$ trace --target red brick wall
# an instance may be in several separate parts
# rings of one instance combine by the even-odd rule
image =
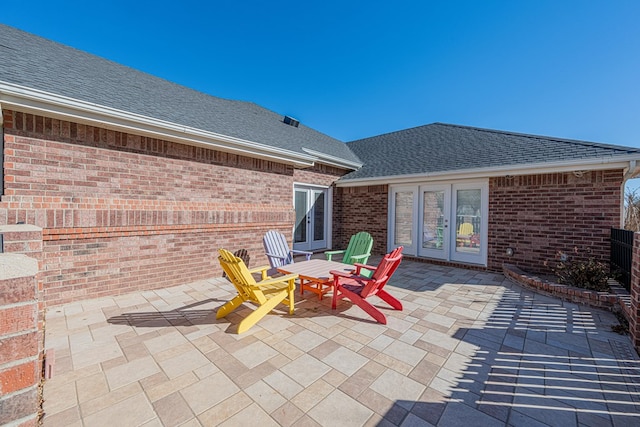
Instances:
[[[291,231],[294,219],[292,196],[294,170],[292,166],[195,147],[12,111],[4,110],[5,168],[5,193],[0,204],[0,224],[26,223],[43,227],[44,296],[48,306],[78,299],[167,286],[222,274],[215,251],[221,246],[233,251],[243,248],[249,250],[251,265],[266,264],[261,236],[270,229]],[[318,169],[294,172],[324,186],[336,179],[337,171]]]
[[[488,256],[490,269],[499,270],[504,262],[516,265],[529,272],[548,273],[558,260],[561,252],[573,258],[583,259],[592,256],[608,263],[610,248],[610,227],[620,226],[623,170],[607,170],[587,172],[577,176],[572,173],[560,173],[494,178],[489,181],[489,217]],[[514,256],[508,257],[505,250],[509,247],[514,248]]]
[[[313,167],[305,169],[294,169],[294,182],[301,184],[311,184],[330,187],[340,176],[344,175],[345,171],[341,169],[324,165],[317,165]]]
[[[371,253],[380,255],[387,252],[388,201],[388,185],[383,185],[373,186],[353,187],[349,188],[337,187],[334,196],[334,212],[333,245],[334,249],[345,249],[351,236],[360,231],[368,231],[372,236],[375,242]]]

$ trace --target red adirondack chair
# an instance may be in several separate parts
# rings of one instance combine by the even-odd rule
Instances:
[[[347,298],[360,307],[378,322],[383,324],[387,323],[386,317],[381,311],[366,300],[369,297],[376,295],[387,303],[393,308],[397,310],[402,310],[402,303],[383,289],[386,284],[401,262],[403,246],[399,246],[390,253],[385,255],[377,267],[370,266],[358,263],[354,264],[356,270],[351,274],[339,271],[330,271],[334,278],[334,288],[333,292],[332,309],[336,308],[338,299]],[[373,271],[373,275],[369,279],[359,273],[363,269]]]

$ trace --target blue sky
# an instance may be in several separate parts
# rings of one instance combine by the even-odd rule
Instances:
[[[0,22],[52,39],[215,96],[254,102],[279,113],[294,116],[305,124],[341,140],[348,141],[435,122],[439,122],[640,147],[640,1],[634,0],[375,1],[191,1],[75,1],[57,2],[33,0],[27,3],[3,2]]]

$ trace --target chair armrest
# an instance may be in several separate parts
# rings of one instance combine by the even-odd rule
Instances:
[[[267,271],[272,267],[268,266],[260,266],[262,267],[257,267],[249,269],[248,270],[250,274],[259,273],[261,273],[261,280],[265,280],[268,276]]]
[[[299,254],[306,255],[306,260],[310,260],[310,259],[313,254],[313,252],[304,251],[296,250],[291,250],[290,252],[293,254]]]
[[[298,278],[300,276],[297,274],[288,274],[290,275],[280,276],[275,278],[271,278],[264,280],[261,281],[256,284],[256,287],[259,288],[262,286],[267,285],[292,281]]]
[[[352,254],[351,259],[356,260],[361,260],[368,259],[370,256],[370,254],[362,254],[360,255],[353,255]]]
[[[266,256],[271,257],[277,258],[279,259],[283,259],[283,260],[289,257],[268,253],[265,253]]]
[[[377,267],[360,263],[354,263],[354,265],[356,268],[356,274],[360,274],[361,269],[363,269],[371,271],[375,271]]]
[[[347,272],[336,270],[332,270],[331,269],[330,274],[334,276],[334,281],[337,277],[341,277],[350,278],[354,277],[360,280],[360,279],[366,281],[371,281],[372,279],[356,274],[354,274],[354,272],[349,273]]]
[[[328,261],[331,261],[333,255],[342,254],[346,252],[346,250],[334,250],[330,251],[325,251],[324,253],[326,256]]]
[[[255,273],[260,272],[264,270],[267,270],[271,268],[269,265],[267,265],[265,266],[256,267],[249,269],[248,268],[249,273]]]

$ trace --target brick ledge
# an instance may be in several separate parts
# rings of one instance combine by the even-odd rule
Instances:
[[[545,295],[553,296],[563,300],[609,310],[615,312],[621,311],[628,320],[630,319],[631,309],[631,300],[629,292],[620,285],[617,281],[610,279],[609,284],[611,288],[611,292],[600,292],[579,288],[557,283],[543,279],[533,274],[527,273],[516,266],[504,263],[503,266],[503,272],[505,276],[520,285],[524,287]]]

